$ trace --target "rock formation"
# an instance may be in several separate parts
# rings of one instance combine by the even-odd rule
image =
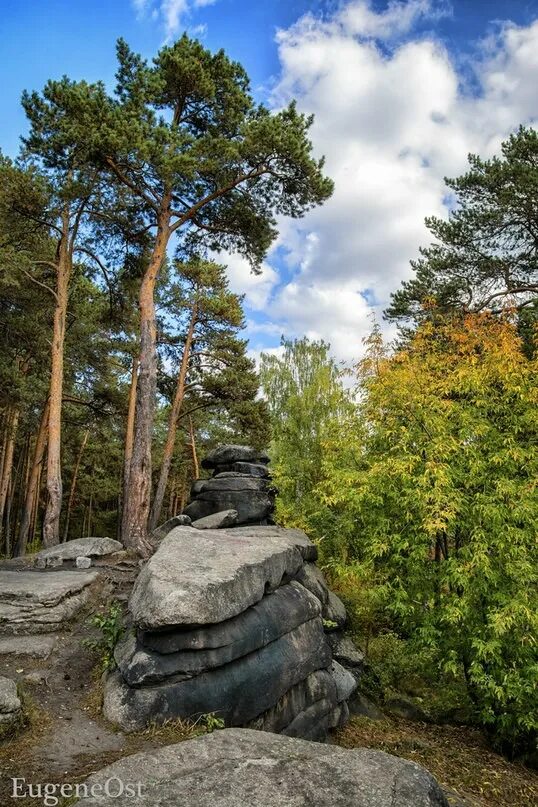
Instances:
[[[320,571],[314,565],[317,549],[302,531],[269,526],[254,526],[212,530],[178,526],[169,531],[155,554],[141,571],[128,604],[133,625],[116,648],[117,671],[109,677],[105,689],[104,711],[107,718],[130,730],[176,717],[195,719],[205,713],[214,713],[229,726],[245,726],[313,739],[325,739],[328,729],[344,723],[348,714],[346,702],[357,685],[352,675],[333,658],[325,630],[343,626],[346,611],[338,598],[328,590]]]
[[[195,481],[191,490],[191,502],[183,511],[193,522],[195,526],[197,521],[224,511],[235,511],[235,516],[228,515],[228,526],[250,524],[273,524],[272,518],[276,491],[272,484],[268,468],[269,458],[267,454],[247,446],[233,445],[225,445],[213,450],[202,462],[202,467],[213,472],[211,479],[200,479]]]
[[[19,728],[23,721],[23,715],[21,702],[18,696],[16,683],[11,679],[4,676],[0,676],[0,739],[8,736]]]
[[[161,807],[242,807],[260,805],[267,807],[284,807],[288,805],[312,805],[322,807],[449,807],[444,794],[430,773],[416,763],[369,749],[347,749],[243,729],[227,729],[177,744],[124,758],[94,774],[86,781],[88,797],[76,803],[86,807],[131,806],[157,804]],[[118,783],[140,783],[140,789],[134,785],[132,794],[118,797]],[[112,796],[105,796],[107,781]]]
[[[90,571],[53,571],[49,572],[0,570],[0,634],[36,634],[53,632],[64,628],[86,602],[89,596],[89,587],[97,578],[97,573]]]

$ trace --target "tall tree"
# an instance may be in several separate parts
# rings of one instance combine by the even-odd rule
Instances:
[[[420,250],[420,258],[410,263],[416,275],[394,293],[386,316],[412,328],[435,312],[500,310],[507,305],[521,312],[524,319],[528,319],[525,309],[533,312],[536,320],[538,309],[538,131],[522,127],[503,144],[501,156],[486,161],[475,155],[469,155],[469,171],[456,179],[446,179],[446,185],[453,198],[454,207],[448,220],[432,217],[426,219],[426,224],[435,239],[434,243]]]
[[[177,263],[175,267],[178,279],[167,294],[167,313],[175,319],[174,314],[182,321],[184,333],[180,336],[181,342],[180,357],[177,378],[170,408],[166,440],[161,460],[160,471],[149,520],[149,529],[153,530],[157,525],[163,504],[176,438],[179,416],[185,396],[191,362],[195,359],[198,366],[207,367],[218,362],[218,357],[213,350],[216,341],[226,333],[232,334],[244,325],[240,298],[229,290],[224,267],[201,259],[193,259],[188,262]]]
[[[151,485],[151,442],[157,378],[155,287],[171,237],[176,233],[184,250],[205,247],[235,250],[246,256],[255,267],[259,265],[276,234],[276,215],[300,216],[308,209],[323,202],[332,193],[332,184],[322,173],[323,162],[314,159],[307,133],[313,119],[299,114],[293,104],[274,114],[253,102],[244,70],[221,51],[213,54],[185,35],[177,43],[162,48],[150,65],[132,51],[122,39],[118,42],[119,65],[115,98],[108,97],[102,85],[66,85],[61,82],[47,85],[63,112],[62,129],[69,132],[70,142],[93,153],[93,158],[117,182],[133,194],[154,236],[150,257],[140,287],[140,352],[134,446],[126,498],[124,543],[145,549]]]

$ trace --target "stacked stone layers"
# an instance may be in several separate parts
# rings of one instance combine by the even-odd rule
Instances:
[[[202,462],[202,467],[213,471],[213,478],[196,480],[191,491],[191,502],[183,512],[194,522],[223,511],[235,511],[234,524],[271,524],[276,491],[272,485],[268,468],[269,458],[267,454],[247,446],[227,445],[213,450]]]
[[[106,716],[129,730],[141,728],[151,722],[177,718],[194,718],[213,712],[229,726],[246,726],[311,739],[324,739],[329,728],[343,723],[348,715],[346,703],[356,685],[352,676],[333,659],[324,626],[340,627],[345,619],[344,607],[329,593],[317,568],[316,587],[312,583],[316,548],[301,531],[270,527],[248,527],[202,531],[189,527],[175,527],[163,540],[157,552],[138,576],[129,604],[133,625],[116,649],[117,670],[107,681],[104,706]]]

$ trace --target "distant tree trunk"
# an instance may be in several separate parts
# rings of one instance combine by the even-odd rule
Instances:
[[[65,543],[68,539],[70,517],[75,494],[77,479],[83,452],[88,440],[90,432],[86,430],[81,443],[74,468],[68,503],[64,531],[63,540]]]
[[[125,504],[127,495],[133,450],[135,417],[137,393],[138,356],[134,355],[132,360],[131,379],[129,392],[128,407],[125,435],[123,473],[122,484],[123,504]]]
[[[189,427],[190,443],[192,459],[194,479],[198,479],[200,474],[197,454],[195,438],[195,434],[192,417],[189,417]]]
[[[159,218],[157,236],[151,260],[142,281],[139,296],[140,320],[140,343],[139,366],[134,432],[134,442],[129,475],[129,484],[124,493],[124,502],[122,522],[122,540],[125,546],[135,548],[141,555],[147,555],[151,550],[147,537],[148,520],[150,508],[151,484],[151,450],[157,378],[156,323],[154,294],[157,277],[166,255],[166,249],[170,234],[170,216],[169,207],[171,198],[167,196]]]
[[[58,544],[60,540],[60,518],[62,502],[61,445],[61,429],[64,353],[69,282],[71,277],[72,259],[68,241],[69,229],[69,213],[66,209],[63,216],[63,235],[58,246],[58,255],[54,319],[52,345],[50,387],[49,396],[49,432],[47,462],[47,487],[48,497],[43,526],[43,545],[49,547]]]
[[[31,525],[33,525],[35,535],[35,523],[38,511],[41,473],[44,455],[47,442],[49,407],[49,402],[47,398],[42,414],[36,440],[33,459],[29,476],[18,535],[14,550],[14,556],[21,556],[25,553]]]
[[[0,530],[3,523],[6,503],[12,474],[14,451],[16,438],[20,414],[20,410],[14,408],[9,414],[6,420],[6,445],[3,458],[3,462],[0,483]]]
[[[177,426],[179,415],[184,398],[186,379],[190,358],[193,339],[197,318],[197,307],[195,303],[192,309],[181,362],[174,397],[169,415],[167,437],[163,453],[160,475],[154,499],[149,522],[149,528],[151,532],[157,527],[160,516],[165,493],[176,440]]]
[[[24,448],[20,451],[16,469],[14,475],[12,472],[7,497],[5,526],[4,549],[6,557],[11,557],[12,514],[17,511],[13,506],[16,493],[22,485],[22,480],[20,478],[24,472],[24,468],[27,463],[27,459],[29,448],[29,437],[25,441]]]

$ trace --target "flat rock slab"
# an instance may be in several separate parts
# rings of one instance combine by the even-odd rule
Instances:
[[[64,560],[75,560],[79,557],[91,557],[107,555],[123,550],[123,545],[119,542],[113,539],[106,537],[86,537],[69,541],[40,551],[36,556],[38,559],[57,558]]]
[[[75,571],[52,571],[48,572],[28,571],[0,571],[0,634],[22,634],[47,633],[59,630],[71,619],[87,600],[89,593],[89,587],[98,577],[97,572]]]
[[[54,649],[58,640],[58,636],[51,634],[44,635],[24,635],[0,636],[0,655],[11,655],[16,656],[20,655],[29,656],[35,658],[46,659]]]
[[[288,530],[277,528],[239,528],[200,531],[191,527],[175,527],[163,540],[158,550],[142,570],[136,582],[129,602],[129,606],[135,625],[144,630],[153,630],[178,625],[191,626],[217,623],[232,618],[260,600],[268,590],[276,589],[285,580],[294,577],[315,548],[306,535],[299,530]]]
[[[237,511],[232,509],[218,512],[192,522],[192,526],[197,529],[216,529],[230,527],[234,525],[237,521],[238,517]]]
[[[415,763],[369,749],[345,749],[247,729],[227,729],[174,745],[124,758],[94,774],[88,779],[88,785],[103,785],[114,776],[125,783],[140,783],[139,795],[125,792],[119,797],[98,794],[76,803],[86,807],[137,807],[143,805],[165,807],[239,807],[263,805],[267,807],[399,807],[448,807],[445,797],[431,774]]]

